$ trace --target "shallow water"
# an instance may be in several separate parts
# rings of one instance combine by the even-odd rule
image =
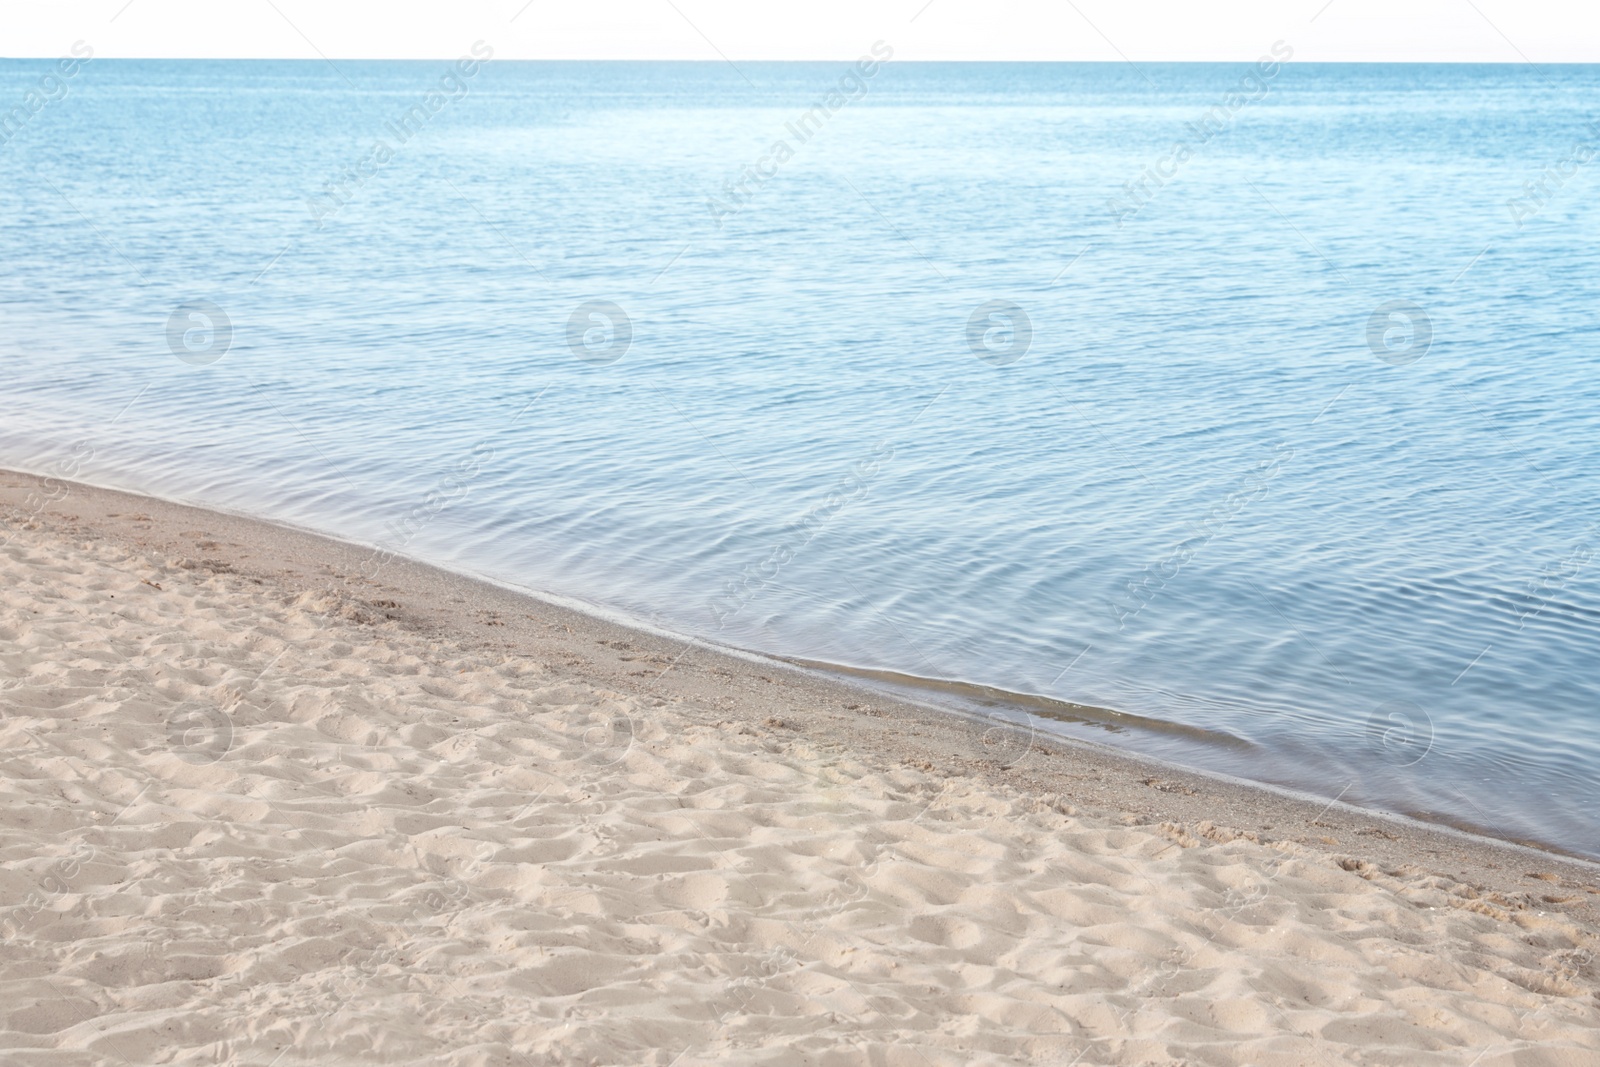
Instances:
[[[584,598],[676,630],[775,654],[1005,690],[1126,713],[1038,723],[1205,767],[1600,856],[1600,596],[1595,553],[1600,397],[1594,164],[1584,164],[1600,67],[1284,65],[1232,113],[1245,66],[886,64],[802,142],[788,128],[839,84],[850,64],[496,64],[443,85],[452,63],[93,62],[0,147],[0,353],[6,371],[0,462],[308,525],[524,586]],[[39,85],[47,64],[0,63],[3,107]],[[419,102],[427,116],[403,143],[390,125]],[[587,314],[592,301],[623,309],[622,334]],[[207,333],[196,300],[221,309],[232,333]],[[1202,142],[1191,124],[1220,104],[1220,132]]]

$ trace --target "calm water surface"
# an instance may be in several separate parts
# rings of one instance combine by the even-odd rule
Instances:
[[[307,525],[502,580],[611,607],[681,632],[776,654],[1115,709],[1036,724],[1210,768],[1600,856],[1593,800],[1600,777],[1600,463],[1600,211],[1589,153],[1600,111],[1600,68],[1286,65],[1243,89],[1244,65],[885,65],[802,142],[789,128],[838,86],[847,64],[490,64],[448,85],[446,63],[229,63],[91,61],[0,148],[0,360],[5,361],[0,463],[98,482]],[[49,65],[0,63],[0,111],[24,100]],[[227,352],[184,309],[193,300],[223,309]],[[628,323],[592,317],[592,301],[620,307]]]

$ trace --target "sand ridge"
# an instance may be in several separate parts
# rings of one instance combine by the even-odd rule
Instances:
[[[582,636],[614,660],[591,662],[560,613],[523,612],[548,639],[534,651],[499,636],[504,606],[465,605],[482,627],[472,638],[407,619],[405,572],[379,583],[279,581],[259,560],[269,549],[191,530],[199,558],[95,530],[59,507],[0,526],[0,936],[0,1058],[9,1063],[452,1064],[580,1063],[1589,1064],[1600,1062],[1600,936],[1586,902],[1596,888],[1586,866],[1486,850],[1520,867],[1501,888],[1455,879],[1433,864],[1262,833],[1238,806],[1205,819],[1129,808],[1092,749],[1043,753],[1030,774],[979,765],[1006,737],[980,727],[937,736],[939,721],[857,703],[856,716],[926,742],[925,756],[867,745],[851,730],[816,728],[822,698],[850,718],[836,691],[693,652],[694,665],[641,635]],[[1182,788],[1139,787],[1160,803],[1186,803]],[[159,525],[144,512],[106,513],[139,528]]]

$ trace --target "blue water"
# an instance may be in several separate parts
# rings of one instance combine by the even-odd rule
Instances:
[[[1600,856],[1600,565],[1598,164],[1580,162],[1600,111],[1600,67],[1286,65],[1248,84],[1246,66],[885,64],[803,143],[787,128],[838,85],[851,64],[490,64],[446,84],[450,63],[90,61],[0,148],[1,463],[299,523],[498,579],[615,608],[677,631],[777,654],[1055,698],[1125,713],[1035,724],[1238,775]],[[40,84],[48,64],[0,63],[0,111]],[[388,125],[444,84],[443,103],[403,143]],[[1192,125],[1221,104],[1221,130],[1202,144]],[[590,317],[591,301],[620,307],[627,322]]]

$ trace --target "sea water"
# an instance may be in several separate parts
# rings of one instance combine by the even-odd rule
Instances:
[[[860,60],[820,63],[511,63],[463,41],[460,62],[80,62],[0,63],[0,255],[1,463],[301,524],[372,544],[371,574],[400,554],[614,609],[692,638],[895,676],[930,693],[963,693],[1030,729],[1062,731],[1237,775],[1600,857],[1593,798],[1600,780],[1600,277],[1595,169],[1600,70],[1589,66],[1305,65],[1264,41],[1260,64],[912,64],[863,41]]]

